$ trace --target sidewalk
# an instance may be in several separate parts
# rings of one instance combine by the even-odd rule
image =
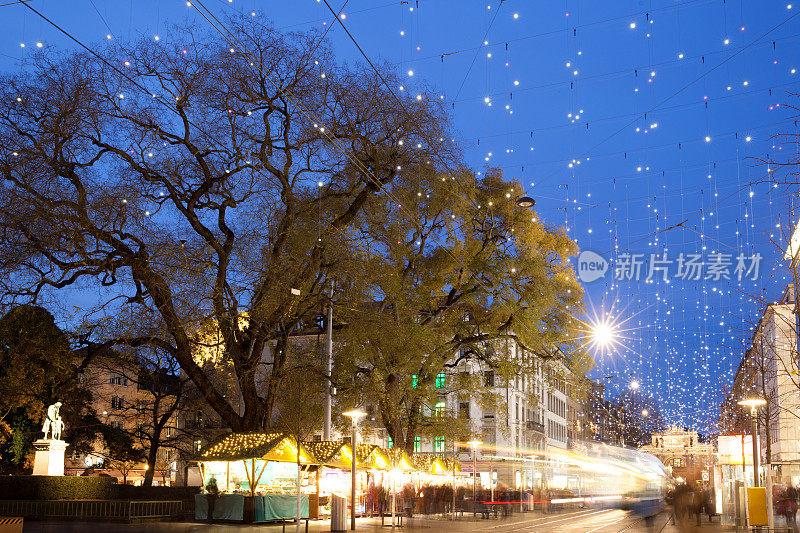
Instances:
[[[416,516],[410,520],[404,519],[403,528],[394,528],[399,532],[412,530],[443,531],[461,533],[477,532],[488,533],[719,533],[722,529],[718,521],[710,525],[706,518],[698,528],[692,520],[687,531],[681,531],[679,527],[671,524],[669,513],[663,513],[656,517],[653,529],[648,531],[641,518],[622,511],[612,510],[585,509],[585,510],[546,514],[539,512],[514,513],[511,517],[483,519],[467,514],[453,521],[439,515],[427,516]],[[194,522],[157,522],[133,524],[73,522],[48,522],[26,521],[23,533],[70,533],[74,532],[107,533],[142,533],[146,532],[169,533],[242,533],[250,531],[277,533],[283,531],[283,525],[210,524]],[[382,527],[380,518],[358,518],[356,530],[364,532],[391,531],[391,517],[386,517]],[[309,521],[308,533],[330,532],[330,520]],[[294,533],[295,523],[287,523],[284,531]],[[300,532],[305,532],[305,522],[301,522]]]

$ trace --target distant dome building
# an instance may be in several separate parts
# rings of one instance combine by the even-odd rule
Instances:
[[[712,469],[716,462],[716,453],[712,444],[700,443],[697,432],[686,430],[673,425],[665,432],[652,435],[652,443],[639,448],[641,452],[649,453],[659,458],[677,481],[693,482],[698,481],[706,481],[710,478]],[[705,480],[703,475],[704,471],[706,473]]]

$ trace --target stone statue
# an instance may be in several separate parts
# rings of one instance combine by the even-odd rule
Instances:
[[[62,403],[60,401],[48,406],[42,430],[44,434],[43,440],[47,440],[49,432],[53,440],[60,440],[64,424],[59,412]]]
[[[53,424],[52,431],[52,435],[54,440],[62,440],[62,433],[65,426],[63,419],[59,416]]]

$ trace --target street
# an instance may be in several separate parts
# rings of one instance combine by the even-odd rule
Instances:
[[[547,515],[528,513],[518,513],[508,518],[484,520],[465,517],[454,522],[438,518],[415,517],[402,529],[428,529],[434,531],[474,532],[499,532],[602,533],[615,533],[645,531],[643,519],[628,512],[614,509],[591,509]],[[97,533],[117,532],[132,533],[148,532],[181,533],[210,531],[214,533],[241,532],[251,530],[269,532],[282,531],[282,525],[250,525],[183,523],[157,523],[123,524],[74,522],[29,522],[24,525],[24,533],[50,533],[91,531]],[[666,511],[655,518],[654,533],[678,533],[678,528],[670,524],[670,515]],[[359,519],[356,531],[371,531],[391,529],[388,520],[381,526],[379,519]],[[309,522],[309,532],[330,531],[330,523],[326,521]],[[721,530],[719,523],[711,524],[704,522],[703,527],[694,529],[704,533]],[[294,531],[294,524],[286,524],[286,531]]]

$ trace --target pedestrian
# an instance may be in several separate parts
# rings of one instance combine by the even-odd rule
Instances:
[[[696,516],[696,525],[701,526],[701,517],[703,513],[708,511],[709,507],[708,499],[710,495],[704,488],[699,485],[695,487],[693,495],[693,511]]]
[[[692,488],[686,484],[681,484],[676,487],[673,493],[672,498],[674,520],[679,527],[680,531],[685,532],[689,530],[688,521],[692,506]]]
[[[219,495],[219,490],[216,479],[213,474],[212,475],[205,487],[206,491],[208,510],[207,516],[207,520],[209,523],[213,523],[213,517],[214,511]]]
[[[786,518],[787,526],[791,526],[794,532],[798,531],[796,519],[798,494],[798,491],[790,481],[788,486],[779,499],[779,508],[783,511],[779,514],[783,514]]]

